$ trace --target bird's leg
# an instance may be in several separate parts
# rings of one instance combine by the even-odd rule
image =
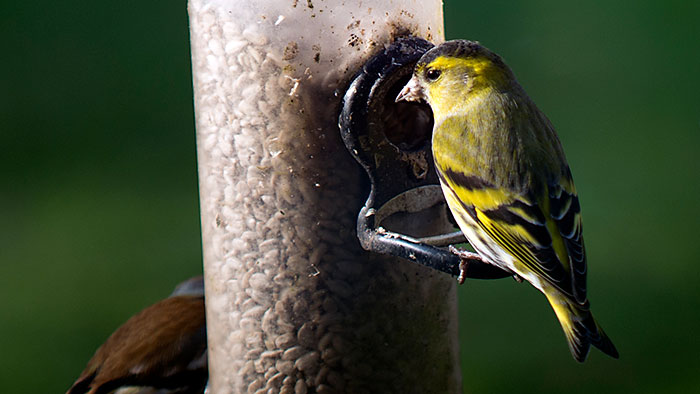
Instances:
[[[488,264],[488,262],[482,258],[479,254],[476,253],[458,249],[450,244],[449,248],[450,252],[457,255],[460,258],[458,282],[460,284],[464,284],[466,277],[466,272],[470,262],[477,261],[481,263]]]
[[[458,277],[458,282],[460,285],[464,283],[466,278],[466,271],[468,267],[469,263],[469,260],[462,258],[461,258],[459,266],[460,273]]]
[[[521,277],[517,274],[513,274],[513,278],[516,282],[521,283],[523,282],[523,278]]]

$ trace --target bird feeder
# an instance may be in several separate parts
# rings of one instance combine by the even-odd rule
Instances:
[[[199,172],[211,390],[215,393],[454,393],[461,392],[455,280],[448,275],[398,258],[364,251],[356,233],[357,219],[370,189],[366,173],[346,147],[337,126],[344,93],[365,62],[401,37],[415,36],[437,44],[443,40],[442,1],[291,1],[189,0]],[[417,142],[407,138],[408,123],[392,132],[391,143],[409,152]],[[451,227],[444,214],[430,226],[441,231]],[[402,224],[400,219],[391,225],[398,230],[416,227]]]

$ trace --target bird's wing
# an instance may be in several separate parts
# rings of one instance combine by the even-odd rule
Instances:
[[[463,208],[480,227],[493,241],[510,254],[521,264],[523,269],[533,272],[550,284],[582,305],[586,299],[586,261],[582,233],[580,208],[576,191],[570,176],[564,176],[548,185],[545,192],[530,196],[517,193],[493,185],[478,176],[468,175],[447,169],[440,171],[441,180],[455,193]]]
[[[193,390],[204,389],[208,375],[206,361],[206,330],[204,300],[203,296],[189,295],[170,296],[148,307],[132,317],[114,332],[96,352],[79,378],[66,394],[100,393],[111,392],[121,387],[131,386],[138,387],[175,387],[184,383]]]

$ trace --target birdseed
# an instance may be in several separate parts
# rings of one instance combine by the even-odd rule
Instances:
[[[364,9],[339,0],[320,2],[255,2],[224,0],[189,0],[207,309],[211,391],[217,393],[460,392],[459,366],[457,360],[455,288],[453,279],[414,264],[364,253],[355,236],[356,215],[365,200],[364,175],[340,141],[336,120],[344,87],[362,63],[401,33],[409,33],[439,41],[443,38],[441,1],[406,1],[399,5],[378,1]]]

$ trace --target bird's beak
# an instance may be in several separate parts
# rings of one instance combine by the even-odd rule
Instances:
[[[396,98],[395,102],[404,101],[417,101],[423,98],[423,90],[419,85],[417,80],[414,76],[405,86],[400,92]]]

